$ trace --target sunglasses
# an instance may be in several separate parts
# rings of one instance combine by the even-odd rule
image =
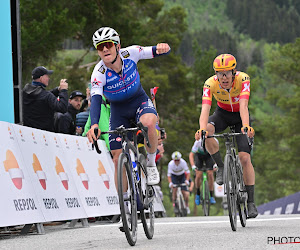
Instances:
[[[220,78],[222,78],[225,74],[226,79],[227,78],[232,76],[232,71],[231,70],[229,71],[224,71],[216,72],[217,77]]]
[[[103,51],[104,47],[106,47],[108,49],[112,48],[114,45],[115,44],[111,41],[105,41],[107,42],[102,42],[98,44],[97,45],[97,50],[102,51]]]

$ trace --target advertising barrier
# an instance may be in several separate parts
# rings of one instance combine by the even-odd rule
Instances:
[[[269,215],[290,214],[300,214],[300,192],[296,193],[264,204],[257,207],[259,214],[264,215]]]
[[[104,141],[98,140],[99,149],[103,152],[99,155],[92,148],[92,144],[84,137],[54,133],[0,121],[0,137],[2,141],[0,147],[0,227],[47,222],[51,221],[74,220],[83,218],[116,215],[120,215],[118,196],[114,179],[114,164]],[[154,211],[166,212],[157,193],[154,202]]]
[[[102,152],[100,155],[93,151],[87,138],[53,133],[0,121],[0,134],[2,141],[0,148],[0,227],[33,223],[42,223],[48,221],[70,220],[74,219],[108,215],[120,214],[117,192],[114,183],[114,173],[112,167],[112,161],[103,141],[99,141],[99,146]]]

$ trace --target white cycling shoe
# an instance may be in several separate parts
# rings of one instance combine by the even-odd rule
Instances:
[[[160,181],[160,176],[158,170],[156,166],[149,166],[145,167],[147,168],[147,179],[148,185],[155,185],[159,183]]]

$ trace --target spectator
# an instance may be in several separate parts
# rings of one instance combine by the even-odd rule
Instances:
[[[84,104],[85,106],[87,102],[87,106],[88,106],[86,110],[81,112],[76,115],[76,127],[78,131],[82,130],[81,133],[78,134],[81,135],[84,130],[85,125],[88,119],[90,111],[90,103],[91,105],[90,98],[90,90],[88,87],[86,90],[86,96],[87,96],[85,100],[83,102],[80,111],[83,110],[84,110]]]
[[[82,133],[82,128],[77,129],[76,126],[76,113],[77,115],[80,109],[82,100],[85,99],[85,95],[81,92],[77,90],[76,90],[71,93],[69,100],[68,109],[66,113],[65,114],[57,113],[56,116],[55,126],[56,132],[73,135]]]
[[[100,117],[98,125],[99,125],[99,129],[102,131],[108,131],[109,129],[110,110],[110,105],[107,101],[105,97],[103,96],[102,100],[101,109],[101,117]],[[89,116],[84,128],[84,132],[83,132],[82,136],[86,136],[86,135],[89,130],[91,126],[91,120],[90,116]],[[107,148],[110,150],[109,141],[109,135],[107,134],[101,134],[100,139],[105,140]]]
[[[60,79],[60,86],[48,92],[45,88],[49,85],[50,77],[54,70],[47,70],[44,66],[40,66],[35,68],[32,72],[32,83],[27,83],[24,88],[22,93],[23,95],[23,124],[30,127],[49,131],[54,133],[54,113],[57,112],[65,113],[67,109],[68,84],[65,79]],[[60,96],[58,101],[57,96]]]

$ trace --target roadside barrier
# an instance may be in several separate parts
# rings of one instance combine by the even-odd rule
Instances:
[[[56,221],[75,220],[93,217],[116,215],[120,214],[118,197],[114,181],[114,166],[109,152],[104,141],[99,140],[99,147],[102,152],[100,155],[95,152],[86,137],[74,136],[54,133],[0,121],[0,136],[1,140],[0,151],[0,227]],[[165,211],[161,202],[156,201],[156,209]]]
[[[300,192],[298,192],[291,195],[272,201],[268,203],[263,204],[257,207],[259,214],[264,215],[269,215],[290,214],[300,214]]]

